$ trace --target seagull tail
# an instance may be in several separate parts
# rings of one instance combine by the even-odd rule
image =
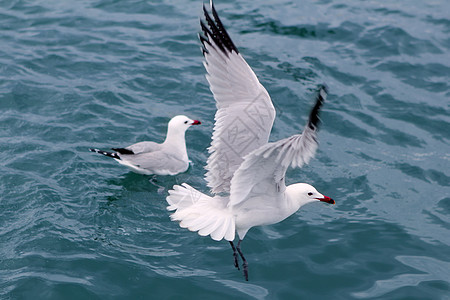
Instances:
[[[219,241],[223,239],[229,241],[233,241],[235,236],[235,221],[233,216],[226,205],[228,200],[217,196],[213,197],[208,196],[196,190],[184,182],[182,185],[175,185],[173,189],[169,191],[169,195],[166,199],[169,204],[167,208],[170,211],[175,211],[171,216],[171,221],[179,221],[180,227],[189,229],[191,231],[198,232],[199,235],[204,236],[210,235],[213,240]]]
[[[98,153],[103,155],[106,156],[114,158],[120,160],[120,158],[117,153],[112,152],[104,151],[98,149],[90,148],[89,150],[92,152]]]

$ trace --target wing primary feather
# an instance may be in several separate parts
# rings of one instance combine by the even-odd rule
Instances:
[[[208,24],[210,30],[204,31],[208,38],[208,34],[214,41],[220,49],[222,52],[226,53],[229,52],[225,50],[224,45],[225,44],[223,40],[222,39],[220,32],[215,23],[212,19],[207,11],[205,6],[203,4],[203,9],[205,18]],[[204,26],[202,26],[202,29],[205,30]]]
[[[326,98],[328,93],[328,89],[326,85],[322,84],[319,88],[319,90],[316,97],[316,102],[313,108],[310,113],[309,117],[308,124],[307,124],[310,129],[315,130],[320,124],[319,113],[320,109],[324,102]]]
[[[209,40],[208,41],[209,37],[213,38],[213,33],[211,31],[205,24],[201,19],[200,21],[201,28],[202,30],[204,35],[203,40],[201,37],[200,39],[203,44],[203,46],[205,46],[203,42],[205,41],[206,42],[210,45],[211,45],[210,41]],[[201,35],[198,36],[202,37]]]
[[[209,53],[209,52],[206,48],[205,43],[206,43],[210,46],[212,47],[211,43],[209,42],[207,38],[200,34],[198,34],[199,40],[200,40],[202,44],[202,48],[201,46],[203,56],[206,56],[204,55]]]
[[[133,151],[125,148],[113,148],[111,149],[121,154],[127,155],[131,155],[136,154]]]
[[[234,44],[232,40],[227,32],[224,27],[223,24],[220,19],[214,6],[213,1],[211,1],[210,4],[212,13],[216,23],[218,29],[221,34],[221,38],[224,43],[224,44],[230,52],[235,51],[236,53],[240,53],[239,52],[237,48]]]
[[[223,52],[227,54],[234,51],[238,54],[239,52],[229,35],[225,29],[219,17],[212,1],[211,0],[210,6],[211,4],[211,10],[213,18],[211,17],[206,8],[203,4],[203,9],[205,18],[209,27],[209,30],[205,30],[207,26],[202,25],[202,29],[204,32],[207,38],[211,37],[220,49]]]

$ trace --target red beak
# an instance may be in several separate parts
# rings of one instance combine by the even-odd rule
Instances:
[[[316,199],[321,201],[324,202],[331,204],[335,204],[335,201],[331,198],[327,196],[322,197],[324,198],[316,198]]]
[[[190,125],[200,125],[201,123],[201,122],[197,120],[193,120],[193,123]]]

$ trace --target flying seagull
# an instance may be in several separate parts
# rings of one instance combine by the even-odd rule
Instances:
[[[171,216],[172,221],[178,221],[180,226],[196,232],[203,237],[209,235],[214,240],[228,240],[232,248],[235,268],[239,269],[238,254],[242,260],[244,277],[248,281],[248,264],[241,250],[241,243],[250,227],[278,223],[294,213],[305,204],[319,201],[334,204],[334,200],[320,193],[311,185],[303,182],[285,186],[285,175],[289,166],[300,167],[313,157],[318,147],[317,134],[319,122],[319,111],[327,96],[327,88],[323,85],[319,87],[314,105],[310,113],[308,121],[302,133],[271,143],[267,143],[275,116],[275,111],[269,95],[239,52],[226,31],[211,1],[212,18],[204,6],[203,7],[206,22],[200,21],[203,34],[199,36],[203,46],[204,64],[207,72],[206,76],[215,99],[217,108],[214,130],[206,168],[206,180],[214,196],[209,196],[198,191],[187,184],[177,185],[169,192],[167,209],[174,212]],[[239,237],[237,247],[233,243],[236,231]]]
[[[197,120],[193,120],[183,115],[179,115],[174,117],[169,121],[168,126],[167,135],[165,141],[161,144],[149,141],[140,142],[124,148],[112,148],[115,152],[104,151],[97,149],[90,148],[89,150],[115,159],[117,162],[127,167],[136,173],[147,175],[175,175],[186,171],[189,166],[189,160],[186,148],[185,137],[185,133],[188,128],[193,125],[198,125],[202,123]]]

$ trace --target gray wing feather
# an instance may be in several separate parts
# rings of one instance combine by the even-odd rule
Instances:
[[[151,152],[160,150],[161,146],[161,144],[149,141],[146,141],[142,142],[136,143],[125,148],[134,152],[134,154],[138,154],[147,152]]]
[[[255,195],[264,191],[265,194],[270,194],[283,193],[286,187],[284,178],[288,167],[301,167],[309,162],[314,156],[318,147],[317,133],[319,122],[318,116],[320,108],[325,100],[327,93],[326,87],[322,85],[316,99],[316,103],[310,114],[308,122],[301,134],[292,136],[273,143],[269,143],[254,151],[245,157],[243,162],[232,179],[229,206],[236,205]]]

